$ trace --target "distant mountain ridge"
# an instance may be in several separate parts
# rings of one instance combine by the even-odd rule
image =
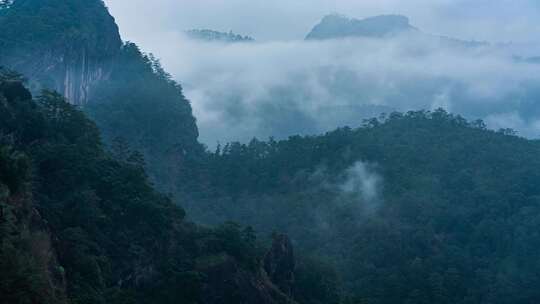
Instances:
[[[432,35],[423,32],[411,24],[408,17],[401,15],[382,15],[370,17],[363,19],[350,18],[346,16],[337,14],[332,14],[324,17],[308,34],[305,39],[308,40],[322,40],[352,38],[388,38],[403,34],[408,34],[426,37],[439,40],[442,43],[452,46],[474,47],[487,45],[487,43],[475,41],[469,41],[443,36]]]
[[[223,32],[207,29],[194,29],[186,31],[187,36],[193,39],[198,40],[217,42],[233,43],[242,42],[252,42],[256,40],[249,36],[244,36],[231,32],[233,31],[227,32]]]
[[[168,176],[179,170],[181,165],[172,170],[167,164],[162,170],[154,166],[166,163],[155,160],[167,157],[176,159],[196,155],[199,145],[197,141],[198,131],[189,101],[183,95],[181,86],[172,80],[160,65],[158,60],[140,50],[135,44],[122,42],[117,24],[102,0],[17,0],[8,8],[0,9],[0,66],[21,73],[27,80],[32,92],[36,96],[44,89],[57,91],[64,96],[69,103],[79,106],[98,124],[105,142],[111,144],[114,139],[122,139],[128,142],[130,147],[144,154],[152,168],[148,170],[155,181],[161,176]],[[161,178],[157,184],[163,185],[167,183]],[[165,121],[175,122],[170,124],[162,123]]]
[[[400,33],[414,31],[418,30],[411,25],[407,17],[400,15],[381,15],[360,20],[336,14],[332,14],[324,17],[320,23],[315,26],[311,32],[307,35],[306,40],[320,40],[337,38],[356,37],[370,37],[379,38],[389,36]]]

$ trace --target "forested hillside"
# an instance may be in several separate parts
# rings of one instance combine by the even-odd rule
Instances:
[[[231,143],[208,155],[207,163],[201,165],[201,177],[184,190],[191,202],[188,209],[198,220],[215,224],[228,219],[251,225],[258,231],[264,233],[275,229],[289,234],[300,252],[317,257],[338,271],[348,295],[358,303],[532,303],[540,297],[537,287],[540,283],[540,239],[537,228],[540,223],[540,143],[514,136],[512,130],[489,131],[481,121],[469,122],[440,110],[433,112],[394,113],[385,118],[366,121],[364,127],[357,129],[342,128],[322,136],[296,137],[281,141],[253,141],[247,145]]]
[[[97,124],[102,132],[105,141],[112,150],[129,148],[141,152],[147,161],[146,168],[157,186],[164,191],[172,192],[175,180],[189,163],[203,153],[204,149],[202,145],[197,142],[198,131],[189,101],[184,97],[181,86],[171,79],[170,75],[165,72],[157,59],[150,55],[143,54],[137,45],[128,42],[124,44],[111,69],[110,78],[96,85],[95,92],[91,97],[91,102],[84,109]]]
[[[16,74],[1,72],[0,78],[0,303],[93,303],[293,303],[287,292],[279,290],[280,281],[268,277],[273,269],[265,264],[281,266],[282,254],[293,260],[292,250],[265,257],[251,229],[229,223],[213,229],[199,227],[185,220],[185,211],[173,204],[169,198],[156,192],[149,183],[143,169],[144,161],[138,152],[125,150],[123,155],[112,155],[104,151],[97,126],[55,92],[45,92],[34,101]],[[283,240],[276,240],[278,248]],[[293,266],[288,272],[293,275]]]
[[[151,178],[161,190],[170,191],[174,180],[189,161],[202,153],[203,147],[197,142],[198,132],[189,101],[183,95],[181,86],[172,80],[153,56],[145,54],[133,43],[121,41],[118,27],[101,0],[76,0],[72,1],[46,0],[19,0],[0,12],[0,64],[23,74],[28,80],[28,85],[37,95],[42,88],[59,91],[70,103],[80,106],[97,124],[103,135],[103,140],[108,147],[130,148],[143,154],[147,161],[147,170]]]

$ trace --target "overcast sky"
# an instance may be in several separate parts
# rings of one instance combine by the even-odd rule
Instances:
[[[523,41],[534,40],[540,37],[540,0],[534,0],[151,0],[104,0],[120,25],[124,39],[134,41],[144,45],[148,36],[157,31],[162,32],[180,31],[192,28],[208,28],[226,31],[230,30],[253,36],[259,40],[288,40],[302,38],[321,17],[330,13],[339,13],[359,18],[382,14],[401,14],[409,16],[413,24],[429,33],[445,35],[466,39],[498,41]]]

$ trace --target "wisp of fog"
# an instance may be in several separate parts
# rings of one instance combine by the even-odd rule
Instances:
[[[201,133],[201,140],[211,147],[218,142],[247,141],[254,137],[265,139],[271,136],[282,138],[296,134],[318,134],[343,126],[359,127],[363,119],[394,111],[427,110],[442,108],[470,119],[483,119],[490,128],[514,128],[521,136],[534,137],[540,134],[539,78],[540,64],[517,59],[520,54],[516,46],[486,45],[478,46],[454,45],[433,37],[404,35],[385,39],[351,39],[316,41],[285,41],[225,44],[196,41],[177,33],[170,33],[167,38],[168,46],[161,49],[159,54],[164,64],[183,85],[187,96],[191,100]]]

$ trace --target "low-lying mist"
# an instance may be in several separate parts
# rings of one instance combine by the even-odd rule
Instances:
[[[314,41],[282,41],[226,44],[195,41],[176,33],[171,33],[166,37],[160,37],[161,41],[168,41],[166,46],[155,40],[153,50],[159,55],[164,65],[184,87],[186,96],[191,100],[201,134],[201,141],[212,147],[218,142],[247,141],[255,137],[262,139],[270,137],[283,138],[297,134],[318,134],[343,126],[358,127],[365,118],[375,117],[384,112],[442,108],[470,119],[483,119],[490,128],[513,128],[522,136],[535,137],[540,134],[540,65],[517,57],[531,55],[517,45],[487,45],[474,47],[427,35],[406,35],[384,39],[357,39]]]

